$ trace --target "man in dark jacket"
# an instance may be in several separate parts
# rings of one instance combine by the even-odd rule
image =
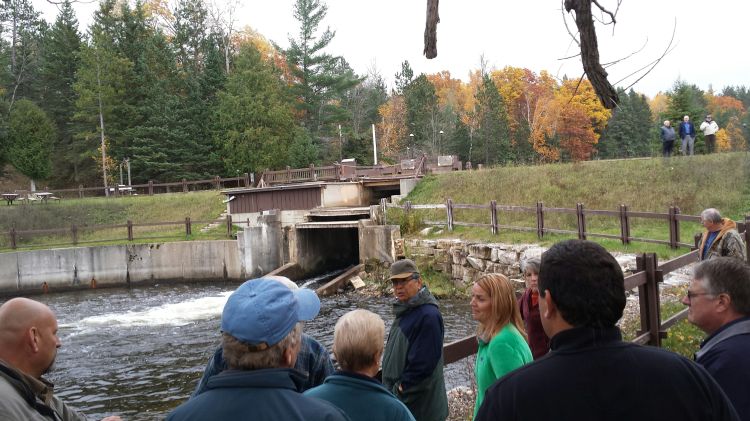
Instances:
[[[750,421],[750,332],[750,268],[740,260],[726,257],[719,257],[702,263],[695,268],[694,277],[682,302],[689,307],[688,320],[709,335],[702,343],[700,350],[695,354],[696,362],[706,368],[726,393],[742,420]]]
[[[695,141],[696,133],[693,123],[689,121],[689,116],[683,116],[683,121],[679,127],[679,134],[682,141],[681,148],[681,152],[683,156],[687,155],[689,150],[689,155],[694,155],[694,145]]]
[[[406,259],[395,262],[391,267],[391,279],[397,301],[393,305],[395,319],[390,330],[383,358],[383,384],[407,406],[417,421],[444,421],[448,414],[447,398],[443,376],[443,348],[444,326],[437,302],[423,283],[414,261]]]
[[[543,254],[539,275],[539,303],[543,326],[551,340],[551,350],[546,356],[512,372],[500,379],[487,391],[476,420],[610,420],[738,420],[737,414],[719,386],[703,368],[688,359],[661,349],[623,342],[616,323],[622,315],[625,304],[624,277],[619,264],[603,247],[590,241],[570,240],[556,244]]]
[[[305,380],[302,374],[293,369],[299,350],[302,331],[301,322],[314,318],[320,310],[320,301],[313,291],[306,289],[291,290],[277,281],[262,278],[245,282],[229,297],[222,313],[221,323],[223,356],[227,363],[228,369],[208,379],[207,390],[179,406],[168,416],[167,420],[254,420],[337,421],[349,419],[342,411],[325,401],[301,395],[300,389]]]

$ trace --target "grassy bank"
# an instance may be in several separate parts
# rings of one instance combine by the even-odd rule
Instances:
[[[449,198],[459,204],[486,204],[495,199],[498,204],[534,207],[537,201],[543,202],[545,207],[575,208],[576,203],[583,203],[586,209],[617,210],[620,204],[627,204],[631,211],[655,212],[666,213],[670,205],[678,206],[683,214],[697,215],[706,207],[717,207],[725,216],[741,220],[750,209],[750,156],[746,153],[726,153],[705,156],[608,161],[532,166],[502,167],[479,171],[450,173],[427,177],[405,198],[416,204],[430,204],[443,203]],[[522,242],[539,242],[535,234],[504,230],[497,236],[491,235],[486,228],[458,227],[450,236],[481,241]],[[669,232],[666,221],[631,217],[631,235],[635,237],[668,240]],[[665,246],[642,243],[623,245],[616,240],[596,240],[612,250],[631,252],[655,252],[663,258],[681,254],[687,250],[674,251]],[[407,221],[398,210],[394,210],[388,217],[401,222],[403,232],[413,233],[422,227],[422,220],[445,220],[445,211],[419,211]],[[587,216],[587,229],[591,232],[619,235],[619,219],[602,216]],[[535,214],[498,211],[499,224],[536,228]],[[545,226],[549,228],[576,230],[576,215],[549,214],[545,214]],[[489,210],[456,209],[453,216],[459,221],[489,223]],[[681,222],[682,243],[692,243],[692,236],[702,228],[696,223]],[[541,243],[549,244],[571,236],[551,235]]]
[[[215,220],[226,207],[222,202],[222,196],[215,191],[163,194],[152,196],[126,196],[115,198],[104,198],[66,199],[45,204],[41,203],[7,206],[0,206],[0,248],[8,249],[9,243],[8,231],[13,227],[18,231],[66,228],[76,225],[79,229],[78,238],[80,242],[95,242],[102,244],[123,242],[127,237],[127,229],[123,227],[92,231],[86,230],[86,226],[103,225],[117,225],[126,224],[129,219],[135,224],[146,224],[160,222],[183,222],[187,216],[194,221]],[[133,234],[137,242],[146,242],[153,239],[170,239],[177,240],[186,238],[184,225],[168,225],[164,226],[134,227]],[[43,245],[70,242],[71,233],[52,235],[18,236],[19,247],[34,248]],[[199,233],[204,224],[194,224],[192,238],[221,238],[225,232],[225,227],[219,227],[208,233]]]

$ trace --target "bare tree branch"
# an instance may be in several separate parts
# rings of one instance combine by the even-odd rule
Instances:
[[[572,32],[569,27],[566,17],[564,4],[565,0],[561,0],[561,7],[560,9],[565,27],[572,39],[579,47],[580,49],[580,43],[578,39]]]
[[[613,13],[609,11],[605,8],[596,0],[592,0],[593,3],[599,8],[601,12],[609,15],[611,20],[609,23],[606,23],[602,21],[599,22],[601,22],[606,25],[606,24],[616,24],[616,15],[619,10],[620,5],[622,0],[618,0],[617,5],[617,7],[614,13]]]
[[[633,86],[641,80],[652,71],[661,60],[668,54],[676,48],[676,45],[672,46],[674,39],[676,31],[676,17],[675,22],[673,28],[673,32],[670,41],[661,56],[647,65],[629,75],[617,82],[618,83],[621,81],[626,79],[639,71],[640,71],[652,64],[653,64],[648,70],[631,84],[625,88],[627,90]]]
[[[639,53],[644,49],[648,42],[648,38],[647,38],[642,46],[642,47],[626,56],[612,61],[611,62],[603,63],[603,66],[606,68],[616,64],[629,58]]]

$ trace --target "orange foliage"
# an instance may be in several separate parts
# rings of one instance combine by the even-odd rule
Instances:
[[[729,149],[735,151],[742,151],[747,150],[747,140],[743,134],[742,125],[738,117],[734,116],[729,119],[726,129],[727,142],[729,145]],[[718,142],[718,132],[717,134],[717,144]],[[721,131],[725,129],[720,129]]]
[[[744,107],[741,101],[731,96],[717,96],[706,94],[707,103],[707,107],[710,112],[715,114],[731,111],[736,115],[742,114],[744,111]]]
[[[381,122],[376,125],[380,147],[383,154],[387,156],[397,157],[402,148],[402,144],[408,133],[406,125],[406,106],[403,97],[399,95],[394,95],[389,98],[387,102],[380,106],[378,110],[381,117]]]
[[[570,158],[574,161],[586,160],[590,158],[594,145],[598,142],[598,137],[593,128],[591,119],[584,105],[580,104],[572,103],[563,108],[560,117],[560,123],[557,129],[557,134],[560,139],[560,147],[568,152]]]

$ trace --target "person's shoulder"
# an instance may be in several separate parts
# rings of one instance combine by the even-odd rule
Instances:
[[[333,421],[344,420],[348,421],[350,419],[342,409],[323,399],[313,396],[298,394],[298,402],[306,406],[305,411],[309,415],[308,420],[328,420]]]

